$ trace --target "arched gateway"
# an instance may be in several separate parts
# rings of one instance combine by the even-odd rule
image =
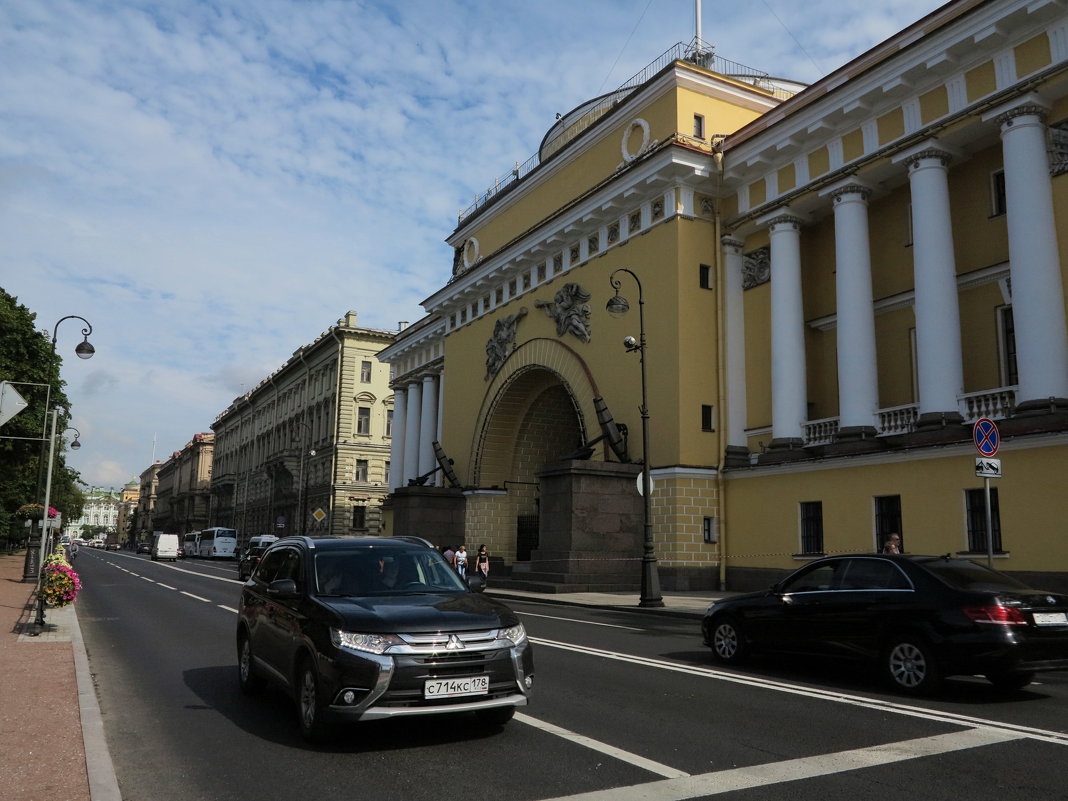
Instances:
[[[470,462],[475,490],[466,493],[465,537],[486,543],[530,581],[601,587],[631,585],[636,574],[631,563],[637,556],[641,508],[633,489],[637,466],[604,461],[567,459],[602,434],[593,401],[600,393],[582,357],[565,344],[551,339],[534,339],[515,349],[487,387],[477,421]]]

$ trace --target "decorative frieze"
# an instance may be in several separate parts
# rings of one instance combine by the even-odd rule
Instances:
[[[743,289],[748,290],[768,282],[770,278],[770,246],[764,246],[743,256]]]

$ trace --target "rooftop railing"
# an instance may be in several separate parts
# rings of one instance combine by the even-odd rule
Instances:
[[[632,91],[645,83],[674,61],[683,60],[737,81],[751,85],[781,100],[786,99],[797,92],[779,84],[767,73],[718,56],[713,47],[696,38],[689,43],[676,43],[615,90],[579,107],[557,121],[562,131],[552,141],[551,155],[567,145],[627,97]],[[493,185],[480,194],[476,194],[474,202],[458,214],[458,224],[492,203],[540,165],[540,153],[536,153],[523,162],[516,162],[514,169],[495,179]]]

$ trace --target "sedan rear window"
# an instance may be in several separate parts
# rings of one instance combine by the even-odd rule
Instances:
[[[925,568],[951,587],[963,590],[976,591],[1013,591],[1029,588],[1025,584],[1011,577],[967,560],[933,560],[922,564]]]

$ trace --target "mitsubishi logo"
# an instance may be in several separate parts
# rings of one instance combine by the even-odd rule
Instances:
[[[1047,603],[1051,605],[1055,605],[1056,603],[1056,599],[1052,596],[1047,594],[1046,599]]]
[[[450,634],[446,649],[447,650],[455,650],[464,649],[465,646],[458,636],[454,634]]]

